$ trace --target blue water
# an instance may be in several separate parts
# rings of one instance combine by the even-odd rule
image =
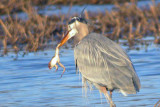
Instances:
[[[94,89],[92,91],[88,90],[87,98],[82,90],[81,77],[77,74],[75,69],[74,60],[73,49],[68,49],[60,49],[60,55],[61,63],[65,65],[66,71],[61,79],[60,77],[63,69],[60,66],[58,71],[54,72],[55,69],[49,70],[48,67],[48,63],[54,54],[54,50],[53,49],[42,51],[35,53],[30,53],[23,57],[20,54],[17,60],[14,60],[15,54],[10,53],[6,56],[0,58],[0,107],[26,107],[30,106],[35,107],[63,107],[61,106],[70,107],[81,106],[86,107],[90,106],[91,107],[102,107],[107,106],[109,107],[104,96],[100,97],[98,90]],[[113,100],[118,107],[152,107],[160,98],[160,46],[150,44],[146,51],[145,46],[141,46],[139,51],[135,50],[131,50],[127,51],[127,48],[123,46],[126,50],[132,60],[138,75],[141,81],[142,88],[141,88],[140,92],[134,95],[130,95],[126,97],[121,94],[114,92],[113,95]],[[65,6],[60,9],[56,9],[55,5],[50,7],[48,7],[38,12],[47,15],[60,14],[64,14],[68,13],[69,6]],[[87,8],[88,11],[94,12],[94,9],[99,11],[106,10],[110,10],[114,5],[98,5],[100,6],[89,5]],[[84,6],[73,6],[70,13],[80,13]],[[138,2],[138,6],[143,6],[151,3],[151,1],[142,2]],[[20,13],[19,16],[23,19],[27,16],[23,13]],[[157,3],[160,1],[158,0],[155,2]]]
[[[65,65],[66,71],[61,79],[60,77],[63,69],[60,66],[58,71],[54,72],[55,69],[49,70],[48,67],[48,63],[54,54],[54,50],[49,49],[43,52],[31,53],[23,57],[20,54],[17,60],[13,60],[15,55],[10,52],[8,56],[0,57],[0,64],[1,62],[0,71],[0,107],[26,107],[30,106],[39,107],[63,107],[61,106],[70,107],[80,106],[87,107],[89,106],[94,107],[102,107],[107,106],[109,107],[104,96],[102,96],[102,100],[99,93],[95,88],[93,91],[88,91],[87,98],[82,90],[81,77],[76,73],[74,62],[73,51],[72,49],[60,49],[60,55],[61,63]],[[136,71],[140,78],[142,87],[139,93],[134,95],[130,95],[126,97],[121,94],[114,92],[113,95],[113,100],[118,107],[139,107],[143,106],[152,107],[160,98],[160,50],[159,46],[153,45],[153,44],[149,46],[147,52],[142,45],[139,51],[135,50],[131,50],[127,52],[131,58],[135,67]]]
[[[110,4],[104,4],[106,5],[73,5],[72,7],[69,5],[63,6],[65,5],[53,5],[45,6],[43,9],[39,8],[41,9],[37,9],[40,7],[35,7],[36,10],[38,10],[38,13],[46,16],[57,15],[57,16],[62,15],[72,15],[76,14],[80,15],[81,11],[82,13],[83,8],[85,8],[87,6],[87,8],[85,10],[89,12],[96,12],[96,13],[100,12],[104,13],[106,11],[111,11],[114,7],[114,5]],[[141,8],[145,7],[149,7],[150,5],[154,5],[153,4],[152,0],[141,0],[143,1],[138,1],[137,4],[137,6]],[[12,16],[20,18],[24,20],[25,20],[29,17],[28,16],[27,14],[23,12],[18,12],[20,13],[15,13],[17,14]],[[7,15],[3,15],[1,16],[0,17],[1,19],[5,19],[3,18],[7,17]],[[155,0],[155,1],[156,6],[159,2],[160,4],[160,0]]]

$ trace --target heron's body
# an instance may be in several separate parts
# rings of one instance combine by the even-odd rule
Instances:
[[[59,46],[58,47],[62,46],[66,41],[72,37],[74,37],[74,45],[75,43],[74,53],[76,66],[82,74],[83,82],[87,82],[94,85],[97,88],[102,92],[109,101],[111,107],[115,107],[115,105],[112,100],[112,91],[114,90],[118,90],[124,94],[135,94],[140,88],[140,82],[138,76],[137,76],[134,68],[131,61],[128,56],[119,45],[106,37],[102,35],[95,33],[89,33],[88,25],[86,20],[84,18],[80,17],[73,17],[71,21],[69,22],[68,27],[68,31],[64,38],[61,41]],[[107,91],[110,91],[110,97],[107,92]]]
[[[79,42],[75,47],[74,50],[75,61],[79,70],[81,73],[83,78],[88,81],[94,85],[99,89],[102,85],[102,87],[106,87],[106,89],[111,91],[115,90],[119,90],[123,93],[128,94],[135,94],[140,88],[140,83],[133,66],[132,63],[127,55],[119,45],[106,37],[102,35],[95,33],[90,33],[81,40]]]

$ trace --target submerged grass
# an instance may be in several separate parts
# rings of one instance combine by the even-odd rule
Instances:
[[[0,14],[4,13],[8,16],[4,19],[0,19],[0,46],[3,47],[1,53],[6,54],[8,51],[8,45],[17,53],[21,50],[25,50],[27,52],[42,50],[46,48],[49,42],[57,40],[62,38],[62,33],[66,30],[67,22],[70,18],[74,16],[65,15],[55,16],[57,15],[48,16],[40,15],[37,11],[33,5],[30,0],[23,2],[17,2],[17,0],[11,1],[16,3],[14,7],[6,8],[3,9],[3,4],[4,3],[0,2],[0,10],[1,8]],[[153,4],[146,7],[140,7],[142,8],[137,7],[136,3],[132,0],[131,4],[126,2],[127,3],[120,4],[116,2],[114,8],[110,11],[105,10],[105,13],[99,12],[90,12],[84,11],[84,17],[92,22],[90,26],[90,30],[96,32],[101,33],[105,36],[109,37],[109,38],[118,42],[120,38],[128,41],[128,45],[131,47],[135,45],[139,42],[143,43],[142,38],[146,36],[152,36],[155,38],[154,43],[159,44],[160,42],[160,25],[159,21],[160,15],[160,4],[155,4],[154,0],[152,0]],[[13,18],[13,14],[16,16],[17,12],[13,12],[13,8],[16,10],[20,10],[26,13],[28,17],[25,21],[17,17],[14,17]],[[9,1],[7,7],[12,4]]]

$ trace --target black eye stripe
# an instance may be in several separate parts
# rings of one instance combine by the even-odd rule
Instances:
[[[69,24],[71,24],[77,20],[75,19],[71,19],[71,21],[69,21]]]
[[[83,18],[77,17],[73,17],[69,23],[70,24],[74,23],[76,20],[82,23],[88,24],[87,23],[87,21]]]

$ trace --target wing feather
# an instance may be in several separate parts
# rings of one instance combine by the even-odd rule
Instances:
[[[109,89],[119,89],[124,91],[129,94],[132,93],[136,93],[134,92],[139,91],[140,86],[140,82],[138,77],[130,60],[130,59],[120,46],[116,43],[109,39],[101,35],[95,33],[91,33],[80,41],[80,42],[77,46],[76,45],[74,50],[75,60],[77,64],[77,66],[83,77],[92,82],[100,85],[105,86]]]

